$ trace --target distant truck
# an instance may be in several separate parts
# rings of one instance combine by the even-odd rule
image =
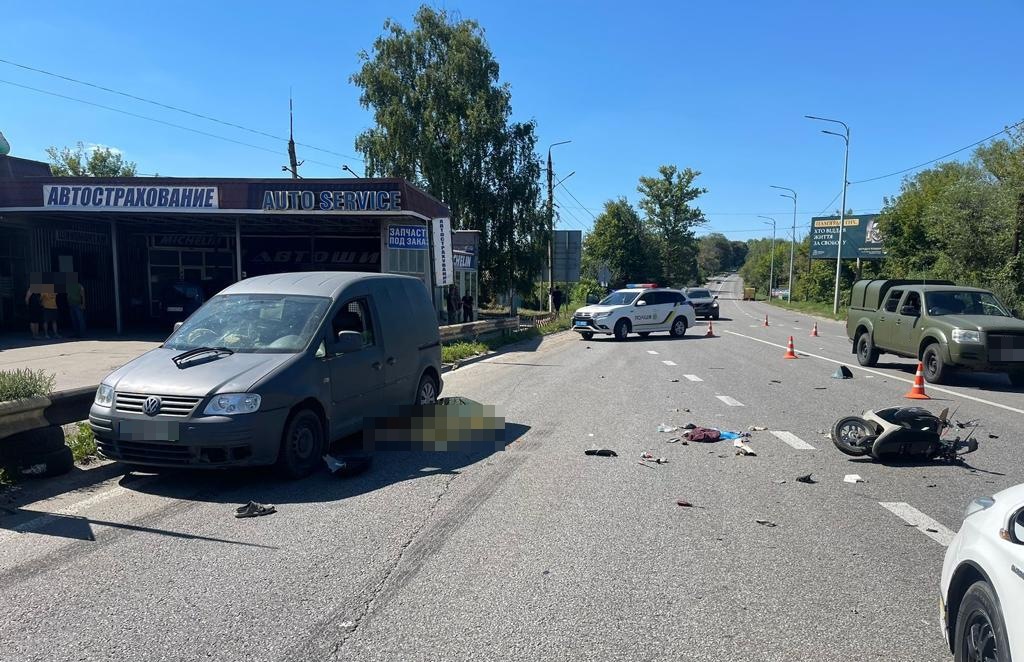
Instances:
[[[924,378],[931,383],[943,383],[954,369],[1006,373],[1014,386],[1024,386],[1024,322],[1002,304],[994,294],[982,289],[957,286],[948,281],[932,281],[924,284],[920,281],[892,280],[861,280],[854,283],[847,319],[847,333],[859,363],[864,366],[875,366],[880,354],[886,353],[919,360],[923,363]]]

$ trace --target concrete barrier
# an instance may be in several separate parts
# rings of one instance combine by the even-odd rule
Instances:
[[[0,403],[0,444],[3,439],[21,432],[57,425],[64,425],[88,419],[88,414],[98,386],[89,386],[52,393],[48,396]]]
[[[441,342],[445,343],[478,337],[482,335],[503,331],[517,330],[520,324],[518,316],[508,318],[490,319],[467,323],[443,326],[439,328]]]

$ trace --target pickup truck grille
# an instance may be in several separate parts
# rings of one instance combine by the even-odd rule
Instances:
[[[987,337],[988,345],[988,361],[995,363],[1024,363],[1024,334],[1005,334],[989,333]]]
[[[186,396],[156,396],[161,400],[158,415],[178,417],[189,417],[202,398]],[[124,393],[116,392],[115,403],[116,410],[120,412],[140,414],[144,413],[143,406],[149,394]]]

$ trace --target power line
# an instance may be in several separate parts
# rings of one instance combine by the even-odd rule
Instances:
[[[556,200],[555,206],[564,211],[575,221],[576,226],[583,230],[587,230],[587,226],[574,214],[567,208],[560,204],[559,205]]]
[[[587,211],[596,222],[596,217],[589,209],[582,205],[582,204],[562,182],[560,185],[570,196],[575,201],[579,204],[581,208]]]
[[[1,83],[47,95],[72,101],[156,123],[205,136],[271,153],[280,155],[280,151],[262,146],[249,143],[185,126],[135,113],[121,109],[41,89],[1,79]],[[337,167],[333,164],[307,159],[309,163],[319,164],[333,169]]]
[[[0,62],[26,70],[42,74],[118,95],[145,103],[237,129],[281,141],[285,142],[289,139],[258,130],[171,105],[93,83],[0,58]],[[357,160],[366,163],[359,157],[326,149],[303,143],[295,142],[296,145],[344,158]]]
[[[982,144],[1001,134],[1018,127],[1024,124],[1024,120],[1022,120],[978,141],[949,153],[931,160],[897,171],[891,173],[857,181],[850,182],[851,185],[874,181],[906,173],[947,158],[954,155]]]

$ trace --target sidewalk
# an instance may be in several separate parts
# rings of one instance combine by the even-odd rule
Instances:
[[[97,384],[110,372],[143,353],[159,345],[164,339],[154,335],[127,336],[101,335],[80,340],[73,339],[33,341],[29,334],[4,334],[0,339],[0,370],[9,370],[29,368],[35,370],[41,369],[55,375],[55,391]]]

